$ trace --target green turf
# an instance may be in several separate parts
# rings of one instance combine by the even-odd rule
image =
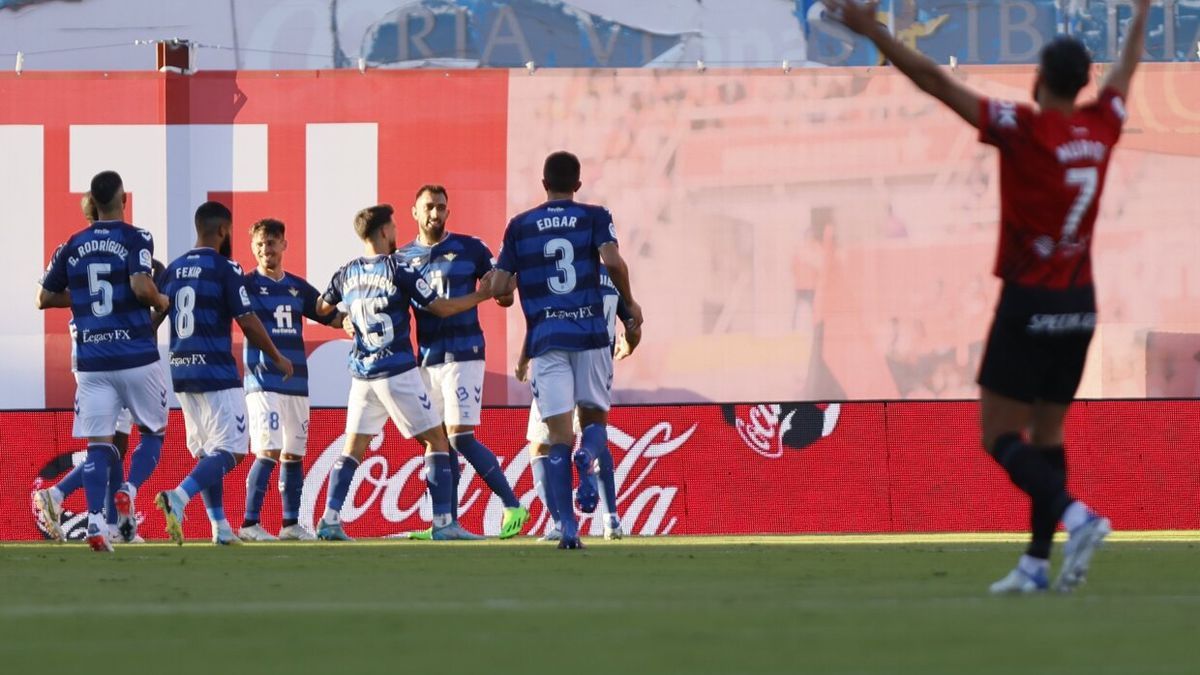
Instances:
[[[4,672],[232,675],[236,673],[604,673],[618,675],[653,673],[1114,673],[1196,673],[1200,663],[1200,545],[1192,543],[1115,543],[1097,555],[1090,585],[1074,595],[995,599],[984,595],[987,584],[1008,570],[1020,549],[1012,544],[879,545],[715,543],[681,539],[670,542],[596,542],[585,552],[565,552],[527,541],[462,544],[399,542],[341,545],[272,544],[221,549],[209,545],[125,547],[112,556],[95,556],[79,544],[0,546],[0,661]]]

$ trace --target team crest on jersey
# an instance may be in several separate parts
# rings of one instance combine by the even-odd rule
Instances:
[[[411,262],[412,266],[416,267],[420,266],[422,261],[420,257],[416,257],[411,260]]]
[[[452,252],[447,252],[449,253],[444,254],[443,258],[448,261],[453,261],[457,256],[458,255]]]
[[[432,290],[429,284],[422,278],[418,278],[416,282],[416,287],[418,291],[424,295],[433,295]]]
[[[152,257],[150,251],[146,249],[141,249],[139,257],[140,263],[143,267],[150,268],[152,267]]]

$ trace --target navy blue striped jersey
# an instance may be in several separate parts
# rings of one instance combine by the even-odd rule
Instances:
[[[600,292],[599,249],[604,244],[617,242],[610,212],[603,207],[577,203],[569,199],[550,202],[514,217],[507,226],[497,268],[515,274],[527,325],[529,356],[535,357],[552,350],[581,351],[606,347],[609,341]]]
[[[439,297],[448,298],[458,297],[476,292],[478,280],[493,268],[492,252],[480,239],[471,236],[449,233],[439,242],[431,247],[416,240],[398,250],[397,254],[403,261],[419,271]],[[485,343],[476,307],[444,319],[420,308],[415,311],[418,353],[420,364],[426,366],[458,361],[480,360],[485,358]]]
[[[241,382],[232,350],[231,322],[236,318],[253,312],[253,306],[246,290],[240,265],[210,248],[194,248],[170,263],[165,273],[166,283],[162,290],[171,300],[170,314],[171,332],[169,362],[175,392],[206,392],[241,387]]]
[[[53,293],[69,290],[72,313],[75,365],[80,372],[124,370],[156,362],[159,357],[149,309],[138,301],[130,284],[130,278],[138,273],[152,274],[153,239],[149,232],[120,221],[99,221],[73,235],[55,251],[41,281],[43,288]]]
[[[279,351],[293,363],[294,373],[287,381],[263,351],[246,341],[244,348],[244,388],[247,393],[265,391],[283,394],[305,396],[309,394],[306,355],[303,337],[303,321],[305,317],[326,325],[336,312],[321,318],[315,308],[320,293],[304,279],[286,272],[278,282],[257,269],[245,275],[245,285],[255,311]]]
[[[624,300],[621,296],[614,283],[609,276],[606,267],[602,264],[600,268],[600,282],[605,321],[607,327],[610,347],[615,353],[616,345],[616,325],[618,320],[624,322],[629,320],[632,316]]]
[[[408,371],[416,366],[409,333],[410,305],[425,307],[437,299],[437,295],[419,273],[395,255],[380,255],[354,259],[337,271],[322,297],[330,305],[346,304],[355,330],[354,344],[349,357],[349,368],[352,376],[361,379],[376,379],[389,377]]]

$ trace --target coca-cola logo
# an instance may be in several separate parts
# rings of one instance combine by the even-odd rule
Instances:
[[[627,533],[645,535],[668,535],[679,521],[671,510],[681,487],[655,474],[660,461],[684,446],[699,427],[695,423],[677,435],[672,423],[663,420],[636,437],[611,424],[607,427],[609,442],[619,460],[614,469],[618,510]],[[419,454],[407,457],[395,465],[395,454],[379,453],[388,430],[372,439],[368,449],[375,454],[367,455],[357,471],[341,514],[345,523],[377,518],[400,529],[417,529],[432,521],[432,513],[424,483],[424,458]],[[459,487],[459,518],[482,508],[483,534],[493,536],[499,534],[504,504],[479,481],[473,468],[464,464]],[[306,475],[300,514],[301,522],[312,522],[329,475],[344,446],[344,435],[333,439],[315,460]],[[531,486],[516,495],[523,504],[531,506],[536,516],[526,531],[539,534],[549,527],[544,509],[536,501],[532,483],[528,446],[524,446],[512,457],[497,456],[510,485]],[[603,520],[588,514],[580,519],[581,531],[594,535],[602,534]]]
[[[830,435],[836,427],[840,414],[840,404],[789,403],[785,404],[759,404],[744,406],[724,405],[721,410],[726,422],[734,426],[739,436],[749,449],[769,459],[779,458],[783,455],[786,448],[800,450]]]

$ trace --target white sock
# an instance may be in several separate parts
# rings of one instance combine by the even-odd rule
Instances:
[[[1087,522],[1090,513],[1085,504],[1077,500],[1068,506],[1063,515],[1061,521],[1068,532],[1072,532],[1080,526]]]
[[[340,522],[340,512],[327,507],[326,508],[321,519],[325,522],[331,524],[336,524]]]
[[[89,531],[94,525],[98,530],[99,532],[107,536],[108,532],[108,524],[104,515],[101,511],[97,513],[88,513],[88,525]]]
[[[1049,571],[1049,561],[1037,558],[1027,555],[1022,555],[1019,560],[1018,564],[1018,568],[1030,576],[1035,576],[1040,572],[1044,573]]]
[[[453,521],[453,516],[448,513],[444,514],[434,514],[433,519],[433,526],[439,528],[449,526]]]
[[[137,494],[137,488],[128,482],[123,482],[122,486],[130,495],[130,500],[135,502]]]
[[[187,494],[181,487],[176,487],[173,491],[182,502],[185,506],[190,501],[190,497]]]

